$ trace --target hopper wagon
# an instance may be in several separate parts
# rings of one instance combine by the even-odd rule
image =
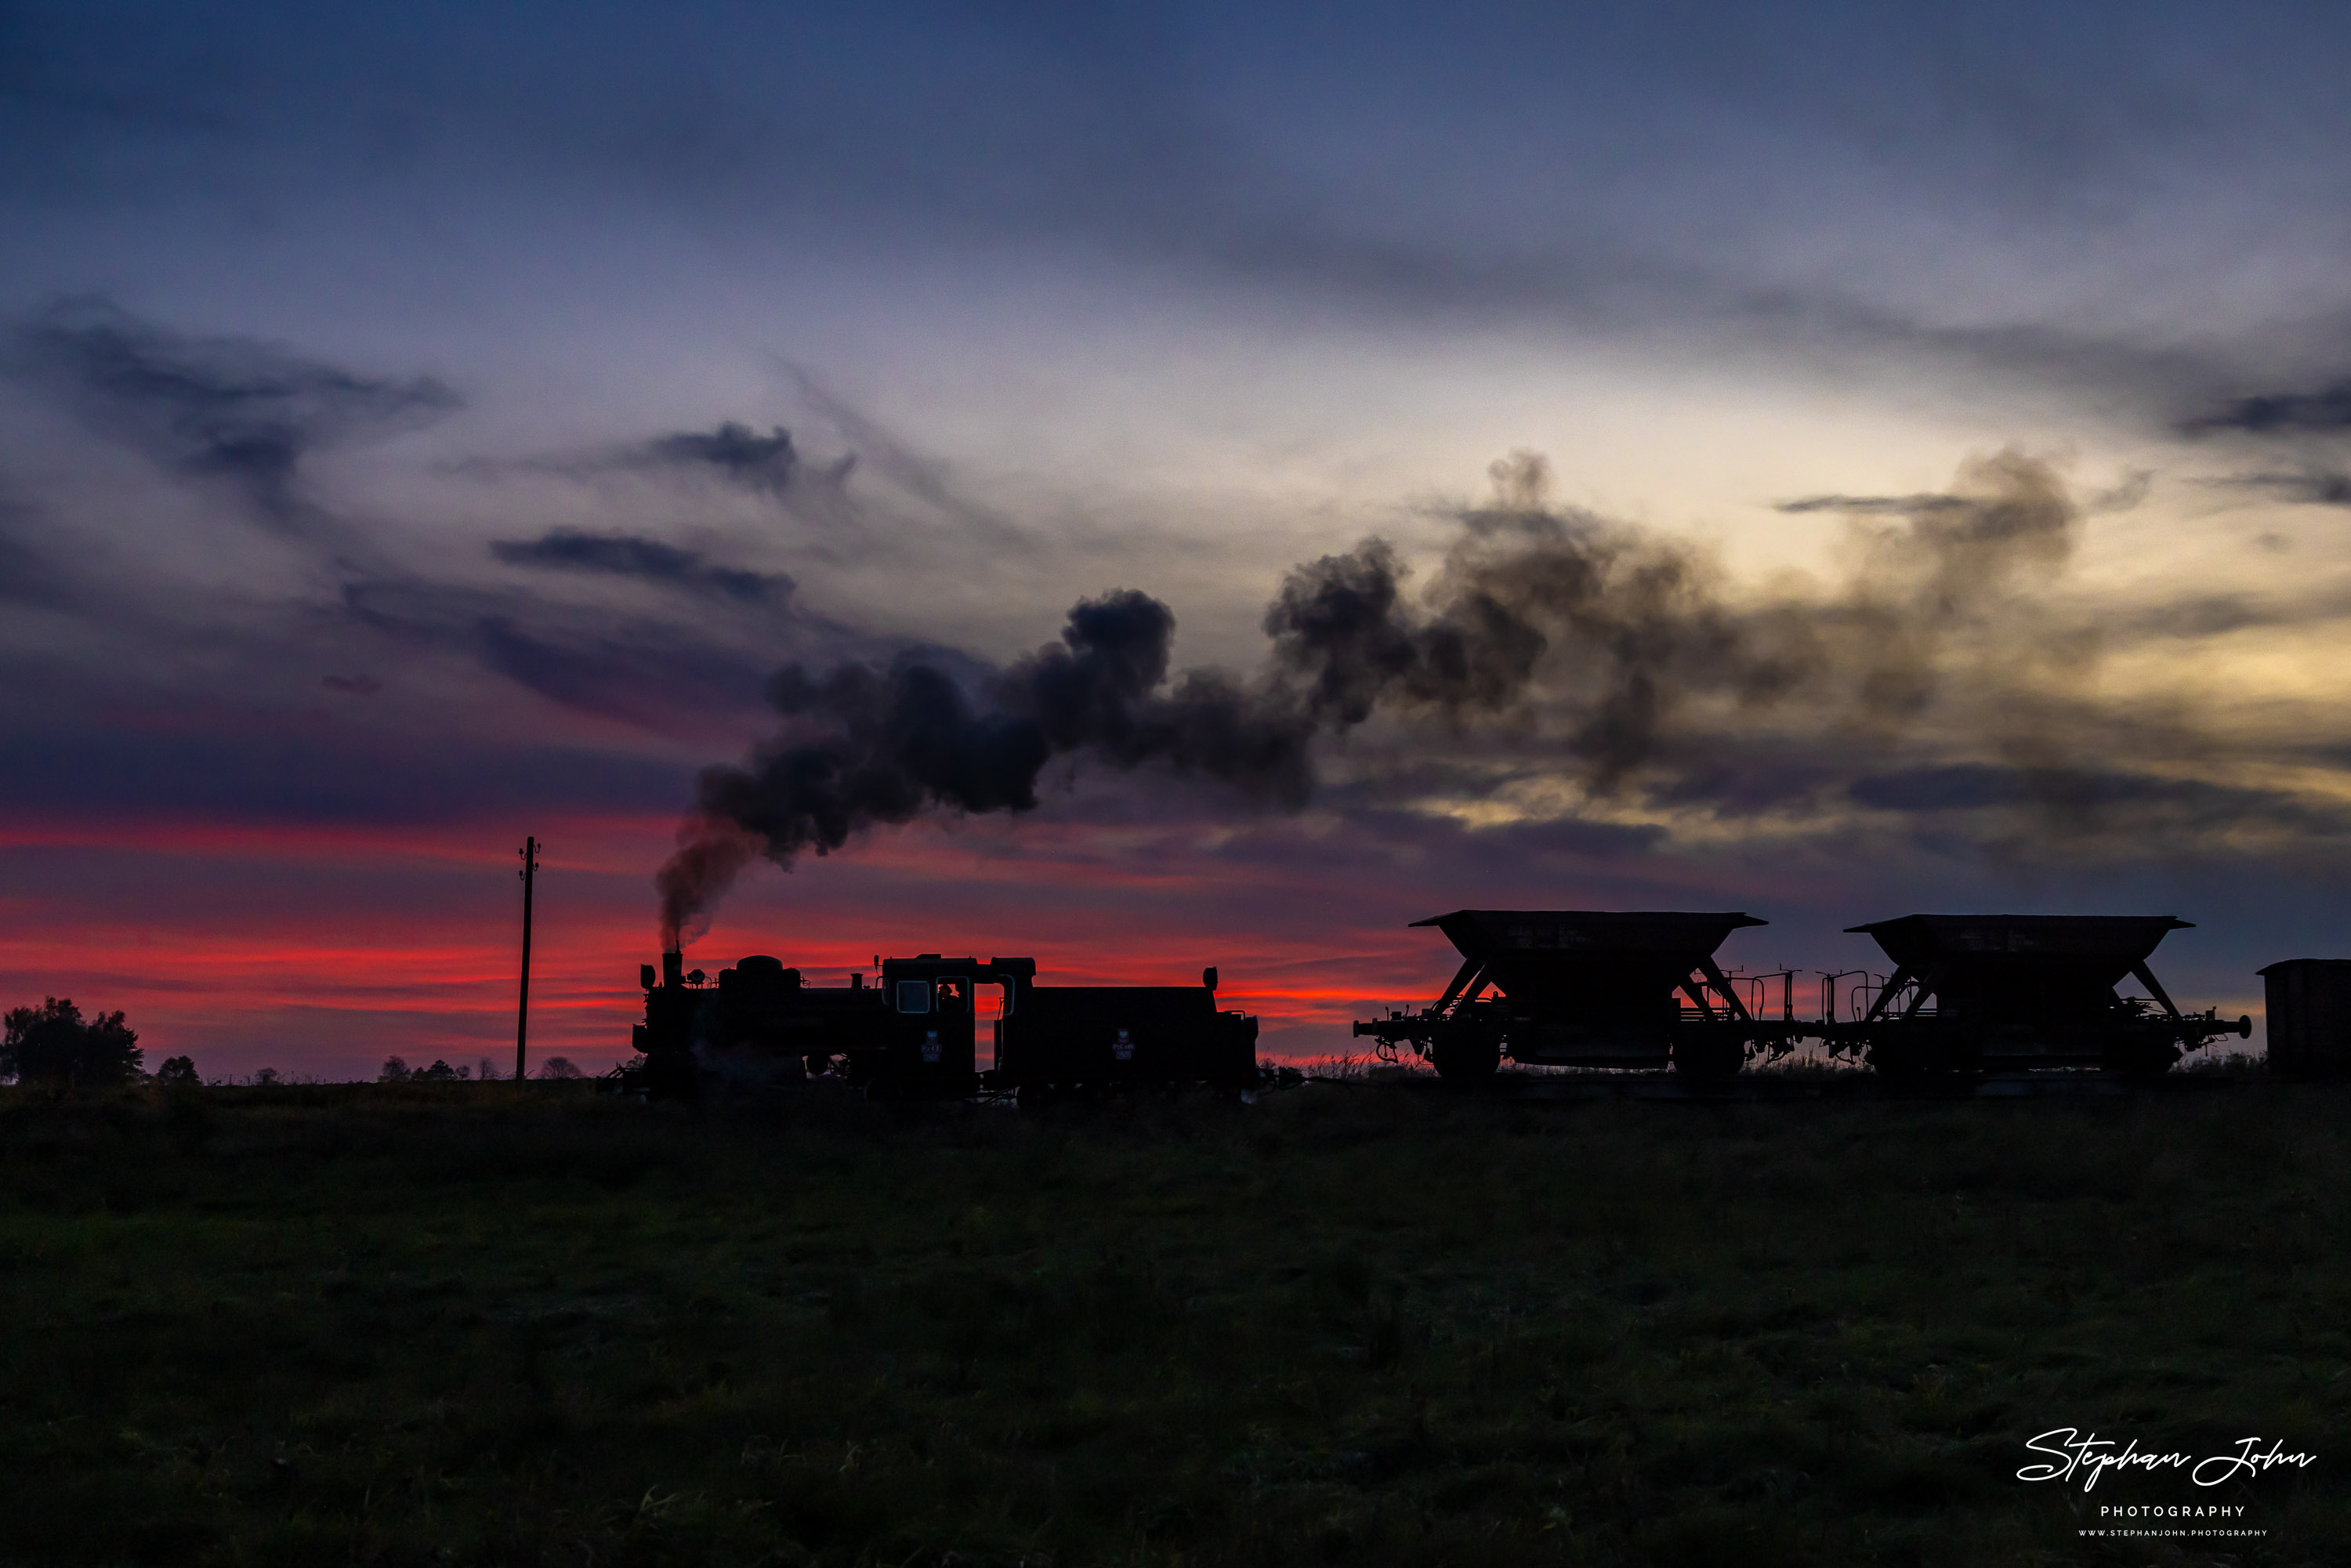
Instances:
[[[1737,1074],[1752,1052],[1787,1051],[1799,1032],[1790,1007],[1782,1019],[1758,1018],[1713,955],[1733,930],[1768,923],[1742,913],[1462,910],[1413,923],[1439,929],[1463,957],[1444,993],[1424,1009],[1353,1024],[1354,1037],[1374,1039],[1380,1055],[1393,1061],[1407,1046],[1449,1081],[1474,1082],[1489,1077],[1505,1057],[1520,1063],[1635,1069],[1672,1067],[1684,1075],[1712,1080]]]
[[[2086,1067],[2133,1075],[2162,1074],[2184,1054],[2224,1035],[2251,1036],[2252,1019],[2182,1013],[2153,975],[2148,960],[2166,933],[2191,925],[2173,916],[1913,915],[1847,928],[1873,937],[1895,966],[1861,1018],[1847,1021],[1826,1018],[1812,1030],[1834,1052],[1855,1055],[1881,1072],[1899,1075]],[[2124,997],[2119,987],[2134,978],[2147,996]]]

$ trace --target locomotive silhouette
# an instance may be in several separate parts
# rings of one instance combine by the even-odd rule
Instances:
[[[881,1096],[912,1099],[961,1098],[981,1091],[1009,1092],[1032,1103],[1058,1093],[1200,1084],[1235,1094],[1258,1087],[1257,1019],[1216,1007],[1217,970],[1205,969],[1199,987],[1039,986],[1033,958],[920,956],[878,960],[876,985],[856,972],[843,987],[813,986],[771,956],[746,956],[708,983],[701,971],[683,972],[682,954],[670,951],[660,972],[642,967],[647,1011],[632,1041],[644,1060],[622,1086],[665,1097],[691,1095],[716,1085],[767,1085],[829,1075]],[[991,1067],[977,1066],[978,1019],[987,988],[996,991]]]

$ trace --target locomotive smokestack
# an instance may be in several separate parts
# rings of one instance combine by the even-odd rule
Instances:
[[[683,985],[683,961],[682,949],[673,948],[663,952],[663,984],[668,988],[677,988]]]

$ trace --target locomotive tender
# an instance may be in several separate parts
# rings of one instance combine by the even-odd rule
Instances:
[[[713,1084],[753,1088],[830,1075],[874,1094],[906,1099],[960,1098],[981,1091],[1013,1092],[1029,1103],[1059,1092],[1195,1084],[1239,1092],[1258,1084],[1256,1018],[1216,1007],[1217,970],[1207,969],[1198,987],[1060,987],[1037,985],[1033,958],[920,956],[879,960],[876,985],[855,972],[845,986],[813,986],[771,956],[747,956],[709,982],[674,949],[641,969],[646,1019],[633,1029],[632,1043],[643,1059],[621,1085],[660,1097],[688,1097]],[[983,986],[998,990],[991,1066],[977,1065],[977,1030]]]
[[[1760,1005],[1767,978],[1782,980],[1782,1018],[1760,1018],[1712,956],[1731,931],[1767,923],[1740,913],[1461,910],[1414,923],[1443,930],[1465,960],[1444,993],[1427,1008],[1353,1025],[1389,1061],[1406,1044],[1447,1079],[1472,1082],[1492,1075],[1503,1057],[1533,1064],[1673,1069],[1694,1079],[1727,1079],[1753,1057],[1779,1057],[1811,1038],[1889,1075],[2085,1067],[2138,1075],[2158,1074],[2214,1037],[2251,1034],[2251,1019],[2180,1013],[2147,965],[2163,934],[2189,925],[2172,916],[1913,915],[1848,928],[1873,936],[1895,965],[1863,1013],[1845,1022],[1836,1018],[1834,977],[1828,977],[1819,1020],[1794,1019],[1792,971],[1743,977]],[[2117,987],[2135,977],[2149,997],[2122,997]]]

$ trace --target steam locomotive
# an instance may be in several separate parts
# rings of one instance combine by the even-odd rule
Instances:
[[[772,956],[747,956],[709,980],[701,970],[684,972],[680,951],[664,953],[661,969],[642,966],[646,1016],[632,1034],[642,1062],[623,1071],[615,1086],[660,1097],[690,1097],[711,1088],[770,1086],[828,1076],[878,1096],[906,1099],[963,1098],[982,1091],[1014,1093],[1026,1104],[1061,1094],[1145,1086],[1206,1085],[1225,1092],[1245,1092],[1259,1084],[1256,1018],[1216,1007],[1217,969],[1207,968],[1198,987],[1040,986],[1034,958],[944,956],[878,959],[875,985],[855,972],[845,986],[814,986]],[[977,1045],[987,987],[995,988],[991,1066],[979,1068]]]

